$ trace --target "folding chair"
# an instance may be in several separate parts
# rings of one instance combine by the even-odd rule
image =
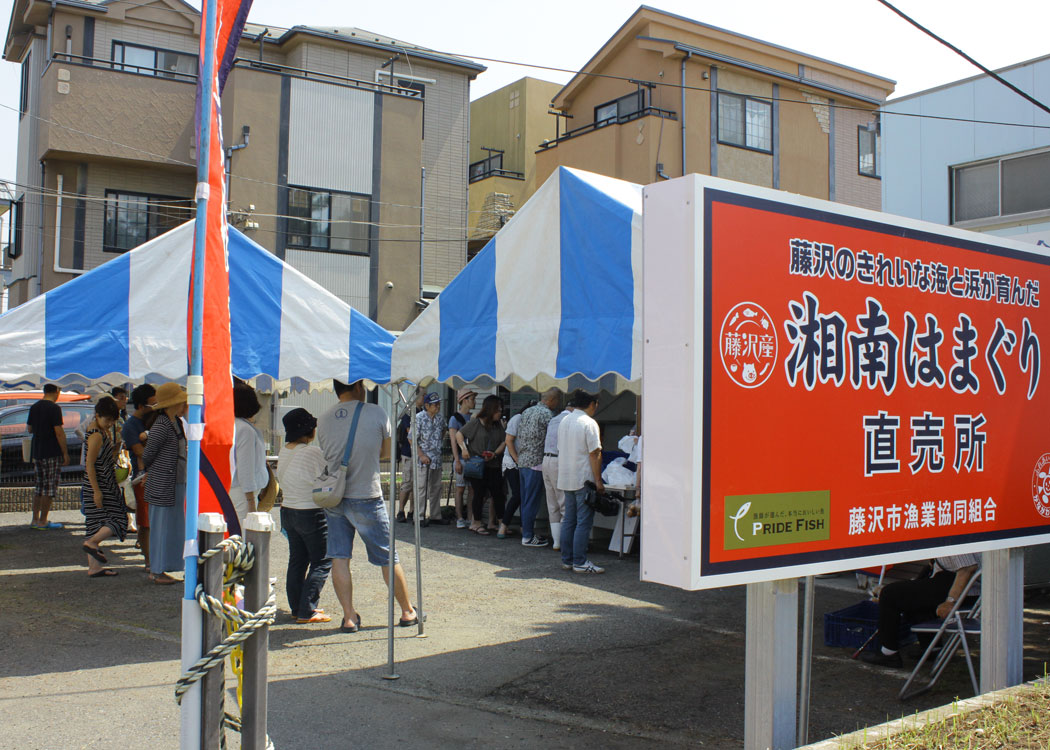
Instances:
[[[899,693],[899,700],[905,700],[932,689],[961,644],[975,696],[980,692],[967,636],[980,636],[981,591],[979,583],[982,570],[977,570],[967,583],[961,595],[945,618],[927,621],[910,626],[913,633],[933,633],[933,638]],[[928,679],[925,683],[916,682],[919,672],[932,655],[933,658]],[[933,654],[943,637],[943,644],[938,654]],[[976,595],[971,595],[972,590],[976,591]]]

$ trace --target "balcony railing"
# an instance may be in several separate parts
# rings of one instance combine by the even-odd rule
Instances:
[[[518,180],[524,180],[524,172],[519,172],[506,170],[499,168],[492,168],[476,172],[472,170],[469,179],[470,183],[478,182],[489,177],[503,177]]]
[[[196,84],[198,75],[166,69],[153,68],[141,65],[99,58],[87,57],[61,52],[55,52],[52,57],[52,61],[84,66],[105,68],[136,75],[142,75]]]
[[[654,107],[646,107],[619,117],[608,118],[585,125],[562,133],[559,137],[541,144],[539,150],[544,150],[555,147],[561,142],[613,125],[626,123],[647,116],[653,116],[677,121],[677,112]]]

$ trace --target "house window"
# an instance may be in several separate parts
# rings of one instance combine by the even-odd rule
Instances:
[[[12,202],[10,209],[8,231],[7,256],[12,259],[18,258],[22,253],[23,223],[23,212],[24,198]]]
[[[288,228],[287,243],[289,247],[354,254],[368,254],[369,221],[370,199],[366,196],[349,194],[312,191],[301,188],[289,188],[288,199]]]
[[[769,101],[748,96],[728,93],[719,91],[718,96],[718,142],[726,144],[771,153],[772,149],[772,105]]]
[[[125,252],[182,224],[192,218],[191,199],[106,190],[103,250],[107,252]]]
[[[19,115],[20,119],[28,111],[29,101],[30,70],[31,66],[31,55],[28,53],[22,64]]]
[[[594,107],[594,121],[597,126],[602,126],[609,123],[622,121],[643,111],[646,107],[646,89],[641,89],[614,100]]]
[[[186,81],[195,81],[198,70],[198,59],[196,55],[120,42],[113,42],[112,53],[113,67],[119,70],[158,77],[163,77]]]
[[[503,167],[503,152],[496,152],[483,159],[470,164],[468,170],[468,178],[469,182],[474,182],[485,178],[494,173],[502,171]]]
[[[1050,210],[1050,150],[1037,153],[1010,157],[950,168],[952,196],[952,223]]]
[[[878,157],[880,142],[879,132],[877,122],[869,125],[858,126],[858,170],[859,174],[871,177],[880,177],[880,166]]]

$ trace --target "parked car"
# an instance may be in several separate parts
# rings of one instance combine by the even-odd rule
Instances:
[[[42,398],[44,392],[40,391],[2,390],[0,393],[0,408],[10,406],[27,404],[30,405]],[[58,403],[75,402],[85,402],[90,401],[91,397],[87,394],[83,394],[70,391],[61,391],[58,398]]]
[[[27,429],[26,420],[31,404],[0,407],[0,485],[31,485],[35,479],[34,466],[22,460],[22,439],[31,436]],[[82,422],[91,420],[94,413],[93,405],[86,402],[67,402],[59,404],[63,413],[63,424],[69,454],[72,464],[61,467],[60,484],[78,484],[82,481],[84,466],[80,461],[83,439],[75,432]]]

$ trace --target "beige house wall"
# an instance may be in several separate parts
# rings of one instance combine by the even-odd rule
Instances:
[[[860,174],[858,170],[858,126],[875,122],[875,113],[849,108],[837,108],[835,112],[835,200],[854,206],[876,210],[881,210],[881,179]]]

